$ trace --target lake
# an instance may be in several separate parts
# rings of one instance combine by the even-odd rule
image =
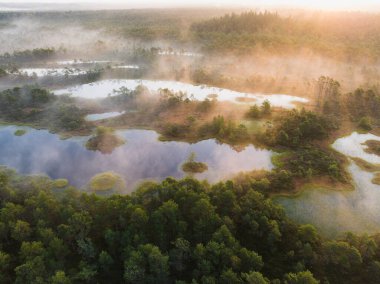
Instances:
[[[295,103],[307,103],[309,99],[283,94],[276,94],[246,93],[220,88],[201,85],[195,85],[174,81],[133,80],[126,79],[120,80],[110,79],[108,80],[102,80],[97,82],[80,85],[64,89],[55,90],[54,93],[58,95],[66,94],[70,94],[75,97],[79,97],[91,99],[104,98],[114,94],[113,90],[117,90],[122,87],[126,87],[131,90],[135,90],[138,86],[143,85],[151,91],[156,92],[162,89],[168,89],[174,92],[183,92],[197,100],[203,100],[207,98],[211,95],[216,95],[217,100],[222,101],[231,101],[237,103],[243,103],[245,99],[250,104],[256,104],[260,105],[267,99],[273,107],[281,107],[290,109],[296,107]]]
[[[60,178],[67,178],[74,186],[83,187],[96,174],[107,171],[112,171],[124,178],[130,193],[138,183],[144,180],[162,180],[169,176],[181,179],[186,174],[181,170],[181,166],[193,151],[196,155],[196,160],[206,163],[209,169],[203,173],[194,175],[200,179],[206,179],[211,182],[215,182],[226,179],[242,171],[249,171],[257,169],[271,170],[273,166],[271,162],[272,151],[257,148],[253,145],[247,146],[244,150],[237,152],[228,145],[219,143],[215,140],[211,139],[192,144],[184,142],[165,142],[158,140],[159,136],[156,132],[147,130],[125,130],[116,132],[126,140],[126,144],[117,148],[110,154],[103,154],[97,151],[87,150],[84,145],[89,137],[75,137],[61,141],[58,135],[50,133],[45,130],[37,130],[25,127],[8,126],[0,128],[0,164],[16,169],[21,174],[45,174],[55,179]],[[15,136],[14,133],[18,129],[28,130],[24,136]]]

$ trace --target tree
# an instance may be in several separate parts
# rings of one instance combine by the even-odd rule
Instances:
[[[301,225],[298,229],[300,240],[306,243],[315,244],[319,241],[319,238],[318,233],[316,229],[313,225],[307,224],[305,225]]]
[[[78,212],[73,214],[69,220],[69,227],[71,232],[71,236],[75,239],[84,239],[89,233],[91,228],[92,222],[92,218],[88,212],[84,211],[80,212]]]
[[[106,272],[110,269],[111,269],[111,267],[114,262],[113,258],[105,251],[103,251],[99,254],[99,258],[98,261],[101,269]]]
[[[10,255],[0,251],[0,283],[4,283],[11,282],[8,280],[10,280],[8,276],[9,274],[9,269],[11,265],[11,259]]]
[[[220,281],[219,279],[218,283],[225,284],[236,284],[243,283],[243,282],[237,274],[230,269],[229,270],[223,271],[222,275],[220,277]]]
[[[72,283],[69,277],[67,277],[64,271],[57,271],[51,278],[51,284],[70,284]]]
[[[284,115],[275,128],[271,129],[270,130],[267,135],[275,137],[275,144],[288,147],[299,147],[300,145],[305,146],[306,144],[315,140],[321,140],[327,137],[332,130],[336,127],[334,123],[324,116],[317,115],[316,113],[302,109],[301,111],[293,110]]]
[[[264,277],[261,273],[256,271],[252,271],[252,272],[242,274],[242,278],[247,282],[245,283],[252,284],[268,284],[270,283],[269,280]]]
[[[31,234],[32,231],[30,227],[29,223],[22,220],[17,220],[17,221],[12,230],[12,231],[11,235],[13,239],[20,241],[23,241],[28,239]]]
[[[149,284],[158,283],[167,283],[169,274],[168,256],[163,255],[158,247],[148,244],[139,246],[138,250],[132,251],[127,259],[124,264],[124,280],[128,283],[145,283]]]
[[[271,105],[269,101],[267,100],[265,100],[262,104],[261,109],[261,113],[265,116],[270,115],[271,113]]]
[[[20,258],[24,261],[32,260],[36,257],[38,256],[43,257],[46,255],[46,251],[44,248],[42,243],[40,242],[32,241],[34,242],[23,242],[20,249]]]
[[[342,280],[345,279],[345,276],[354,274],[359,268],[362,263],[362,258],[360,252],[354,247],[350,246],[347,242],[339,241],[329,241],[323,244],[323,251],[325,264],[329,272],[334,278]]]
[[[188,263],[188,262],[191,258],[191,251],[190,242],[185,239],[181,238],[177,238],[173,244],[174,248],[170,250],[169,256],[170,262],[170,266],[176,271],[180,273],[181,273],[186,270]]]
[[[42,283],[44,279],[46,276],[46,270],[45,265],[41,256],[37,256],[37,257],[27,261],[23,264],[15,268],[16,277],[15,279],[15,283],[17,284],[32,283]]]
[[[301,271],[303,272],[294,273],[290,273],[286,275],[285,274],[284,280],[285,284],[319,284],[319,281],[318,281],[314,278],[312,273],[309,271]]]
[[[260,116],[260,110],[256,104],[252,106],[251,106],[247,114],[248,117],[254,119],[258,119]]]

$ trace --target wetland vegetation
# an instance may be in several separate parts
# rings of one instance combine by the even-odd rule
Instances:
[[[352,12],[268,11],[237,9],[74,10],[70,11],[36,11],[0,12],[0,131],[0,164],[10,168],[0,168],[0,283],[251,283],[257,284],[380,283],[380,186],[380,121],[379,14]]]

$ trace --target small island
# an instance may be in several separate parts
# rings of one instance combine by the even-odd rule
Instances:
[[[115,193],[119,193],[123,191],[125,188],[125,184],[123,179],[117,174],[113,172],[105,172],[96,175],[92,177],[88,184],[88,190],[91,192],[99,194]]]
[[[208,170],[208,168],[207,164],[200,162],[195,161],[196,156],[194,152],[192,152],[185,163],[182,166],[182,170],[187,173],[203,173],[203,172]]]
[[[69,181],[67,179],[61,178],[63,179],[57,179],[53,181],[53,186],[58,189],[62,189],[67,187],[69,185]]]
[[[365,145],[369,148],[367,148],[364,150],[368,153],[375,154],[379,156],[380,156],[380,141],[373,140],[369,140],[365,142]]]
[[[21,136],[25,135],[27,131],[23,129],[19,129],[15,131],[14,134],[16,136]]]
[[[104,154],[108,154],[113,152],[114,149],[124,144],[125,144],[125,140],[121,138],[116,135],[114,129],[107,127],[99,126],[96,130],[96,135],[88,140],[86,144],[86,148],[89,150],[95,151],[99,151]]]

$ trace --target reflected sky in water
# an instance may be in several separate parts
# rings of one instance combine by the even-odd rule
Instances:
[[[348,231],[354,232],[358,234],[367,233],[371,234],[378,233],[380,229],[380,186],[372,183],[374,173],[367,172],[361,169],[351,160],[348,170],[352,177],[355,187],[354,191],[341,192],[327,189],[319,188],[308,189],[296,196],[287,196],[275,197],[274,200],[283,205],[288,216],[297,222],[305,224],[309,223],[314,225],[327,236],[332,237],[337,237]],[[357,157],[371,163],[380,163],[380,157],[374,154],[370,154],[363,151],[368,147],[362,144],[369,140],[374,140],[379,141],[380,137],[370,134],[360,134],[354,132],[349,136],[343,137],[336,140],[332,146],[336,150],[341,153],[350,157]]]
[[[89,137],[79,137],[61,140],[58,135],[52,134],[45,130],[37,130],[29,128],[22,128],[27,130],[26,134],[20,137],[14,135],[15,130],[21,127],[7,126],[0,129],[0,164],[14,168],[19,172],[25,174],[46,174],[53,178],[67,178],[74,186],[83,187],[93,175],[106,171],[114,171],[123,177],[130,191],[141,181],[147,179],[161,180],[169,176],[180,178],[186,176],[180,168],[191,152],[195,152],[198,161],[207,163],[209,171],[194,176],[200,179],[205,179],[214,182],[230,177],[239,172],[257,169],[266,169],[270,170],[273,166],[271,162],[272,151],[256,148],[252,145],[247,147],[243,151],[237,152],[228,145],[224,144],[219,144],[213,139],[203,141],[193,144],[182,142],[162,142],[158,140],[158,135],[155,131],[141,130],[131,130],[119,131],[118,134],[126,139],[126,144],[114,150],[113,154],[104,154],[87,150],[84,145]]]
[[[222,101],[229,101],[239,103],[239,99],[249,99],[249,104],[262,104],[265,100],[269,101],[272,106],[291,109],[297,106],[293,103],[307,103],[309,100],[305,98],[283,94],[276,94],[246,93],[220,88],[203,85],[196,85],[175,81],[133,80],[111,80],[103,80],[64,89],[56,90],[53,92],[57,95],[70,94],[75,97],[80,97],[89,99],[104,98],[115,94],[114,91],[124,87],[133,90],[142,85],[149,89],[150,91],[155,92],[159,91],[161,89],[168,89],[174,92],[183,92],[197,100],[205,100],[211,94],[217,95],[217,100]]]

